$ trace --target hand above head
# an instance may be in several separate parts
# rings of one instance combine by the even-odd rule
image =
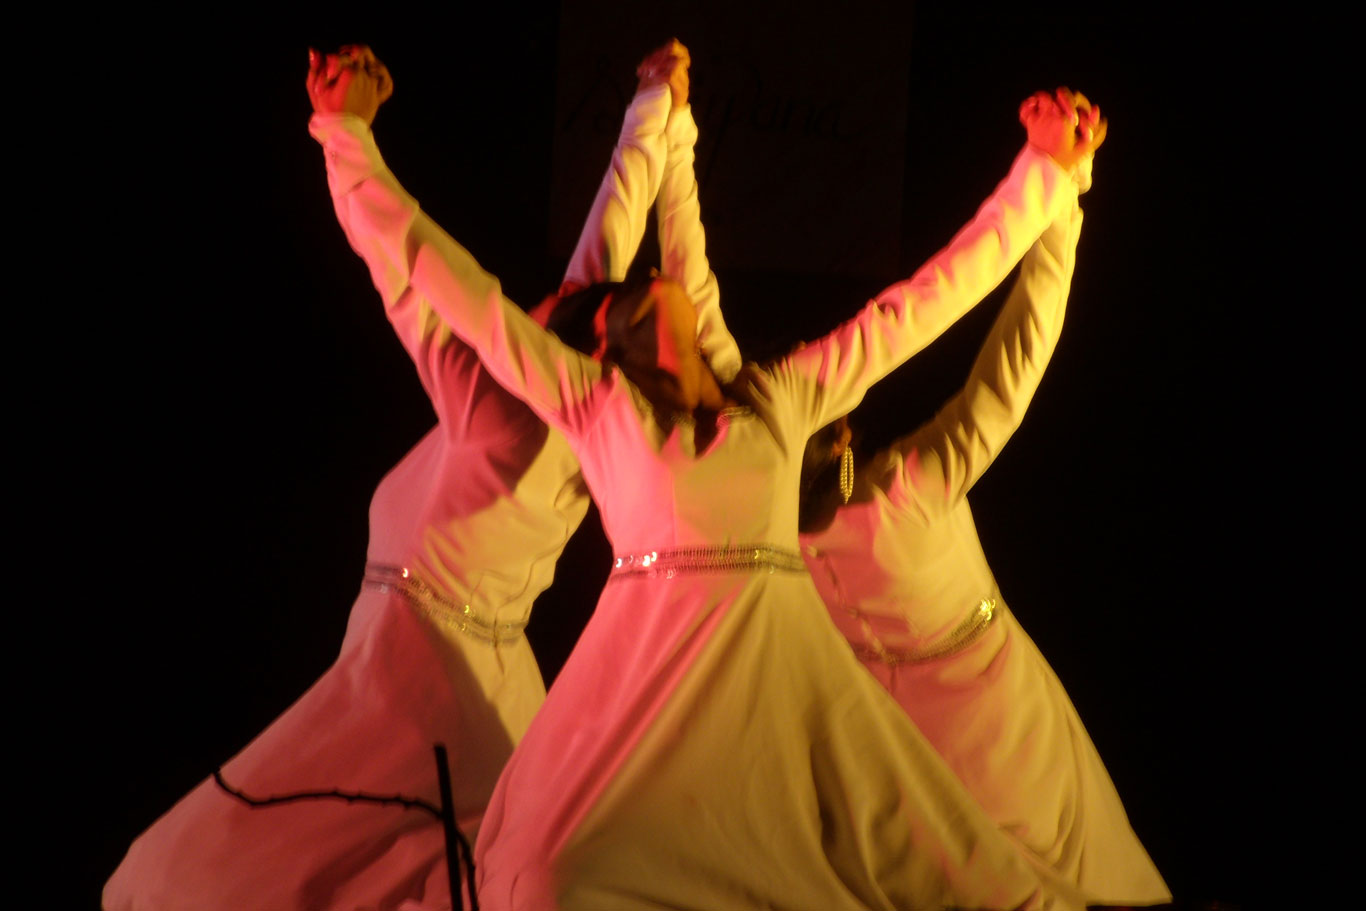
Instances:
[[[1019,114],[1021,123],[1026,127],[1029,143],[1048,154],[1063,167],[1072,170],[1084,165],[1085,174],[1089,175],[1089,159],[1104,141],[1109,122],[1100,115],[1099,105],[1092,105],[1084,95],[1060,87],[1055,93],[1039,91],[1022,103]],[[1089,178],[1084,182],[1089,186]]]
[[[671,39],[668,43],[646,56],[636,70],[639,81],[637,91],[661,84],[669,84],[673,108],[678,108],[687,104],[690,84],[689,71],[690,55],[686,47],[676,39]]]
[[[310,67],[305,84],[315,113],[350,113],[361,117],[367,125],[371,125],[379,107],[393,94],[393,81],[387,69],[366,45],[345,45],[335,54],[323,55],[310,47],[309,52]]]

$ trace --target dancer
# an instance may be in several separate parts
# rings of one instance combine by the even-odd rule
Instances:
[[[366,227],[403,256],[408,280],[478,352],[492,375],[570,439],[617,555],[612,577],[574,652],[499,781],[479,838],[480,896],[486,908],[846,908],[1079,906],[1065,885],[1027,863],[833,630],[797,550],[797,496],[802,450],[812,432],[855,406],[867,387],[922,346],[1002,279],[1024,251],[1076,194],[1069,169],[1089,147],[1073,141],[1072,117],[1050,104],[1027,117],[1031,140],[996,193],[955,241],[908,281],[889,289],[838,331],[771,367],[744,371],[733,385],[720,382],[695,349],[693,302],[668,278],[609,294],[599,315],[607,341],[604,360],[592,360],[563,345],[504,298],[496,281],[424,214],[386,168],[362,123],[329,134],[326,147]]]
[[[985,560],[966,501],[967,492],[1018,426],[1054,349],[1062,323],[1083,215],[1077,206],[1060,214],[1024,257],[1019,275],[962,391],[930,422],[844,477],[852,494],[846,506],[840,484],[851,432],[844,417],[813,436],[804,465],[800,515],[803,555],[837,626],[859,656],[919,726],[986,811],[1029,852],[1029,857],[1077,885],[1091,903],[1141,905],[1170,901],[1170,893],[1131,829],[1116,791],[1060,682],[1004,604]],[[720,348],[734,345],[719,318],[719,292],[708,264],[690,155],[697,131],[688,110],[673,110],[667,128],[670,162],[687,161],[687,171],[666,172],[656,209],[672,216],[660,229],[672,274],[681,277],[696,301],[716,312],[712,331]],[[1063,102],[1086,113],[1085,124],[1101,131],[1099,112],[1084,96],[1067,93]],[[1091,187],[1091,159],[1078,162],[1079,191]],[[1029,98],[1022,113],[1054,99],[1046,93]],[[1105,140],[1103,132],[1090,144],[1093,151]]]
[[[308,692],[223,769],[224,780],[253,797],[330,790],[403,795],[439,804],[432,745],[439,740],[448,747],[458,825],[472,840],[498,774],[544,698],[544,685],[523,631],[534,598],[550,584],[555,561],[587,509],[587,495],[567,442],[494,381],[471,350],[443,324],[423,295],[404,280],[405,263],[363,224],[367,214],[328,155],[328,178],[342,230],[369,267],[390,321],[414,362],[437,416],[437,425],[383,479],[372,500],[366,574],[337,661]],[[106,909],[178,909],[397,908],[407,902],[450,907],[441,825],[425,812],[395,806],[312,800],[253,810],[207,779],[138,838],[104,890]],[[563,292],[626,275],[664,169],[663,126],[670,106],[669,69],[651,65],[629,110],[613,158],[567,273]],[[392,84],[367,50],[355,46],[326,59],[313,55],[308,86],[316,112],[310,129],[325,147],[336,132],[365,133]],[[554,297],[540,311],[553,319]]]
[[[1039,861],[1077,885],[1092,904],[1142,905],[1169,902],[1171,894],[1128,823],[1120,798],[1061,683],[1003,601],[978,539],[966,495],[1018,426],[1055,347],[1063,317],[1082,217],[1080,209],[1063,213],[1024,257],[1021,273],[962,390],[932,420],[855,470],[850,467],[849,428],[844,418],[816,437],[806,474],[813,481],[802,501],[803,554],[833,619],[865,665],[913,719],[986,811]]]

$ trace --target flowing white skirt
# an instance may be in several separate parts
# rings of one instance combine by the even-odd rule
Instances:
[[[987,634],[962,651],[933,660],[892,666],[871,659],[865,665],[895,698],[987,812],[1036,859],[1079,887],[1090,903],[1124,905],[1162,904],[1171,900],[1166,885],[1130,825],[1118,793],[1061,682],[1010,611],[1001,605]]]
[[[500,779],[476,847],[483,909],[662,909],[720,911],[736,909],[1080,908],[1068,887],[1034,866],[979,806],[901,709],[859,663],[836,631],[806,574],[737,572],[612,580],[570,660]]]
[[[458,822],[472,839],[498,775],[544,695],[542,680],[525,638],[495,648],[439,626],[401,595],[366,590],[356,602],[339,658],[308,692],[222,769],[226,782],[254,797],[333,789],[419,798],[440,805],[433,743],[444,742],[449,752]],[[219,911],[293,911],[297,909],[349,909],[450,908],[442,824],[423,810],[330,800],[310,800],[257,808],[240,803],[208,778],[137,839],[103,891],[106,911]]]

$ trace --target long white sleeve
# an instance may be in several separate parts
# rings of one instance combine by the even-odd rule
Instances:
[[[310,122],[310,131],[324,145],[329,187],[339,224],[353,249],[367,265],[391,325],[413,361],[442,428],[452,439],[478,439],[486,442],[533,431],[539,422],[521,403],[507,396],[487,375],[473,350],[445,324],[426,297],[412,285],[408,270],[396,248],[368,229],[368,225],[406,216],[404,199],[372,197],[368,203],[387,207],[388,211],[365,214],[348,195],[356,175],[342,171],[348,159],[336,153],[336,137],[342,134],[360,138],[361,145],[372,144],[364,122],[352,114],[316,114]],[[378,152],[370,148],[364,154],[378,160]]]
[[[369,130],[359,118],[344,115],[315,115],[310,128],[326,150],[329,179],[338,216],[355,246],[362,250],[387,309],[400,304],[411,295],[435,311],[420,321],[421,331],[443,331],[447,326],[475,349],[488,372],[506,389],[527,403],[544,421],[573,434],[583,421],[583,406],[603,369],[598,363],[565,346],[504,297],[498,280],[481,268],[471,255],[428,217],[387,168]]]
[[[444,327],[428,303],[413,293],[402,265],[378,239],[357,228],[353,215],[353,208],[346,199],[347,175],[338,172],[338,156],[328,150],[325,154],[328,184],[338,221],[350,245],[369,268],[374,285],[385,305],[385,312],[400,340],[418,367],[420,378],[431,396],[440,389],[439,378],[434,377],[430,368],[430,350],[450,343],[463,344]],[[327,138],[343,131],[359,136],[369,136],[369,130],[358,116],[350,114],[315,114],[310,121],[310,132],[327,150]]]
[[[855,317],[822,339],[799,350],[770,369],[776,391],[784,386],[805,414],[813,431],[854,408],[874,383],[928,344],[999,284],[1048,225],[1075,204],[1076,188],[1071,175],[1043,152],[1027,145],[1016,159],[1008,176],[955,238],[907,280],[884,290]]]
[[[1076,207],[1053,223],[1027,253],[1011,292],[975,362],[965,386],[928,423],[890,447],[886,466],[876,466],[892,504],[917,511],[931,519],[956,506],[990,465],[1022,421],[1057,344],[1063,322],[1082,220],[1082,211]]]
[[[698,132],[689,104],[672,111],[668,119],[666,133],[668,148],[667,162],[656,206],[657,225],[663,272],[683,284],[697,311],[698,339],[702,354],[721,382],[730,382],[739,371],[742,363],[740,352],[721,315],[719,285],[706,257],[705,236],[701,222],[698,185],[695,176],[695,148]]]
[[[664,131],[671,104],[668,85],[658,85],[637,93],[627,111],[617,145],[565,275],[566,288],[581,288],[599,282],[624,280],[642,240],[650,207],[656,198],[666,167],[666,143]]]

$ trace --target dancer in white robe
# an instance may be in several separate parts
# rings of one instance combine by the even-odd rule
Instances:
[[[804,515],[802,543],[811,574],[837,625],[868,669],[887,688],[990,815],[1035,858],[1077,885],[1091,904],[1144,905],[1170,901],[1170,892],[1130,826],[1117,791],[1059,680],[1003,601],[977,536],[966,495],[1019,424],[1058,340],[1072,273],[1081,211],[1064,212],[1025,256],[1019,278],[978,357],[965,387],[928,423],[875,456],[853,474],[851,499],[824,521]],[[836,464],[848,443],[847,423],[830,455]]]
[[[1004,604],[978,538],[965,496],[1020,423],[1059,338],[1082,221],[1082,209],[1073,207],[1054,221],[1025,256],[1018,277],[963,389],[929,422],[856,470],[851,502],[835,509],[839,457],[848,443],[847,422],[839,421],[821,493],[829,507],[820,530],[806,529],[812,516],[803,515],[802,553],[832,618],[861,659],[917,724],[982,806],[1040,864],[1055,870],[1097,904],[1158,904],[1172,897],[1132,828],[1108,773],[1056,675]],[[698,130],[687,108],[668,115],[669,163],[656,208],[672,216],[659,230],[670,253],[668,272],[679,277],[698,305],[720,314],[719,289],[708,265],[690,157]],[[712,343],[723,351],[736,348],[718,315],[712,323]],[[1091,185],[1088,160],[1077,173],[1083,190]]]
[[[436,414],[437,424],[382,480],[371,501],[366,573],[336,663],[289,709],[222,769],[225,780],[253,797],[331,790],[400,795],[440,803],[432,743],[443,742],[448,750],[458,824],[472,841],[498,775],[544,697],[544,684],[523,632],[533,601],[551,582],[556,560],[587,509],[587,493],[567,441],[492,379],[471,349],[445,326],[421,292],[406,282],[403,258],[363,224],[367,212],[348,205],[350,186],[328,155],[328,180],[341,228],[368,266],[394,329],[410,354]],[[436,908],[451,906],[441,824],[426,812],[394,806],[318,799],[251,809],[206,779],[137,839],[104,890],[103,905],[108,911],[197,909],[395,909],[409,901]],[[664,168],[664,122],[670,107],[668,87],[658,82],[636,96],[565,279],[565,291],[623,277],[638,245]],[[325,148],[332,132],[368,129],[370,114],[316,114],[310,128]],[[364,55],[357,49],[331,61],[334,68],[317,90],[345,93]]]
[[[856,473],[850,502],[839,507],[838,464],[849,439],[847,420],[836,422],[822,450],[825,472],[807,466],[825,487],[803,500],[821,504],[802,514],[802,553],[833,619],[865,665],[899,702],[991,817],[1016,839],[1032,861],[1056,871],[1095,904],[1146,905],[1170,901],[1170,892],[1130,826],[1117,792],[1059,680],[1002,600],[976,533],[965,496],[1018,426],[1056,346],[1063,320],[1083,214],[1077,205],[1061,214],[1024,256],[1018,277],[963,389],[930,422],[866,462]],[[719,290],[707,261],[691,155],[697,127],[687,108],[671,112],[667,129],[669,165],[655,209],[671,217],[659,227],[669,273],[681,279],[697,305],[713,314],[709,335],[718,350],[737,350],[720,317]],[[1090,161],[1078,167],[1080,190],[1091,186]],[[1083,97],[1083,109],[1099,114]]]
[[[741,382],[723,389],[693,347],[694,307],[677,283],[660,278],[638,294],[612,298],[604,311],[609,360],[594,361],[563,345],[503,297],[498,283],[421,211],[388,170],[363,124],[350,120],[324,138],[357,219],[403,257],[405,277],[478,352],[489,371],[571,441],[618,558],[597,610],[497,786],[479,838],[480,896],[486,909],[1080,907],[1067,885],[1029,862],[981,809],[902,711],[864,670],[831,625],[797,549],[797,494],[803,447],[813,431],[854,407],[867,387],[929,341],[1001,280],[1048,224],[1074,204],[1076,190],[1067,166],[1086,150],[1072,136],[1073,119],[1051,106],[1029,115],[1031,143],[973,222],[911,279],[887,290],[841,329],[770,368],[741,373]]]

